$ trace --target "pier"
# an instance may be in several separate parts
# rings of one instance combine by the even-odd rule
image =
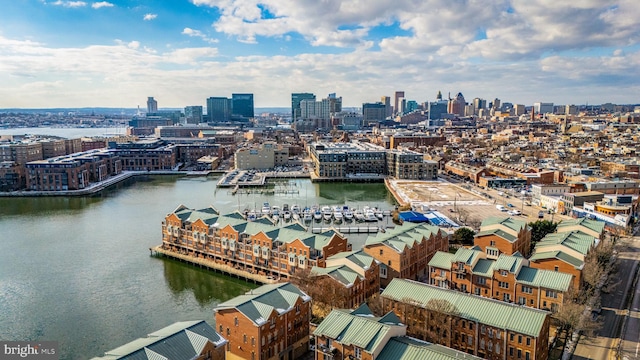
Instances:
[[[323,233],[327,231],[334,230],[339,232],[343,234],[352,233],[373,233],[384,232],[388,229],[394,228],[390,227],[385,228],[378,226],[333,226],[331,227],[311,227],[311,232],[315,234],[319,233]]]
[[[164,249],[160,245],[158,246],[149,248],[151,256],[158,257],[166,257],[190,264],[204,269],[213,270],[228,276],[235,277],[256,283],[265,284],[277,283],[278,279],[270,278],[264,275],[250,273],[241,269],[238,269],[231,266],[219,263],[213,260],[205,259],[182,254]]]

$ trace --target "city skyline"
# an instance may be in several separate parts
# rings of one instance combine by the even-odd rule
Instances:
[[[636,25],[640,10],[631,0],[592,2],[569,5],[539,1],[448,2],[439,0],[417,3],[410,1],[367,1],[366,6],[356,1],[310,2],[237,0],[200,0],[165,2],[123,0],[103,1],[28,0],[4,4],[0,24],[0,108],[94,107],[145,107],[145,99],[153,95],[161,109],[207,104],[205,99],[235,93],[253,93],[256,107],[290,107],[292,93],[315,93],[320,99],[333,92],[344,98],[344,107],[358,107],[404,90],[406,100],[434,101],[437,92],[456,94],[460,92],[467,98],[499,99],[529,106],[536,102],[563,104],[638,103],[639,86],[632,76],[640,71],[640,27]]]

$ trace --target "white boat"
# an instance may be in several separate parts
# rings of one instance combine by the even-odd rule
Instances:
[[[383,212],[380,210],[376,208],[375,210],[374,208],[374,213],[375,217],[379,220],[382,220],[383,218]]]
[[[294,214],[299,214],[301,211],[301,209],[299,205],[295,204],[293,206],[292,204],[290,211]]]
[[[268,214],[270,214],[271,210],[269,203],[264,203],[262,208],[261,212],[263,215]]]
[[[322,216],[324,220],[329,221],[331,220],[332,216],[332,211],[330,207],[329,206],[326,206],[322,207]]]
[[[275,205],[271,207],[271,214],[275,216],[279,216],[280,212],[280,207],[276,205]]]
[[[374,222],[378,220],[373,210],[369,209],[364,212],[364,220],[367,222]]]
[[[284,211],[283,214],[284,219],[287,221],[291,219],[291,214],[292,216],[291,212],[288,211]]]
[[[247,219],[250,221],[252,221],[256,220],[257,216],[257,215],[254,211],[250,211],[247,215]]]
[[[352,211],[351,210],[347,210],[343,213],[345,221],[350,221],[354,219],[354,215]]]
[[[342,222],[343,218],[343,216],[342,212],[334,212],[333,216],[336,223],[338,223]]]
[[[292,212],[292,217],[294,221],[296,221],[300,220],[300,216],[299,214],[294,212],[293,214]]]
[[[363,212],[361,210],[357,210],[354,212],[354,216],[356,220],[356,221],[360,221],[360,222],[365,220],[365,218]]]
[[[316,210],[314,213],[313,218],[318,221],[322,220],[323,215],[321,211],[320,210]]]
[[[309,212],[307,212],[303,214],[303,218],[304,222],[311,222],[313,219],[313,215]]]
[[[280,219],[278,215],[274,214],[273,216],[272,214],[272,219],[274,223],[277,223]]]

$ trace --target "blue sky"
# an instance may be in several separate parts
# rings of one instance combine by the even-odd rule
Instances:
[[[182,0],[161,1],[133,0],[92,1],[82,0],[15,0],[3,2],[0,20],[0,107],[81,107],[88,106],[133,107],[144,104],[147,96],[155,96],[161,108],[204,104],[208,96],[228,96],[235,92],[254,92],[256,106],[289,106],[291,92],[314,92],[319,98],[336,91],[347,106],[358,106],[403,89],[408,99],[422,102],[434,99],[439,89],[444,94],[462,92],[468,100],[477,97],[530,105],[538,100],[560,104],[639,103],[640,43],[640,9],[635,0],[586,0],[564,1],[538,0],[296,0]]]

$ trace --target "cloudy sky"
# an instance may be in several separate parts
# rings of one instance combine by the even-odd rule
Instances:
[[[378,101],[382,95],[392,96],[395,90],[404,90],[407,99],[422,102],[434,99],[438,89],[444,94],[462,92],[467,100],[477,97],[530,105],[537,100],[559,104],[640,103],[640,7],[637,0],[204,0],[113,0],[107,1],[15,0],[3,1],[0,13],[0,108],[85,107],[145,107],[147,95],[156,97],[160,108],[204,104],[208,96],[229,96],[235,92],[253,92],[256,106],[290,106],[291,92],[313,92],[320,98],[335,91],[347,107]]]

